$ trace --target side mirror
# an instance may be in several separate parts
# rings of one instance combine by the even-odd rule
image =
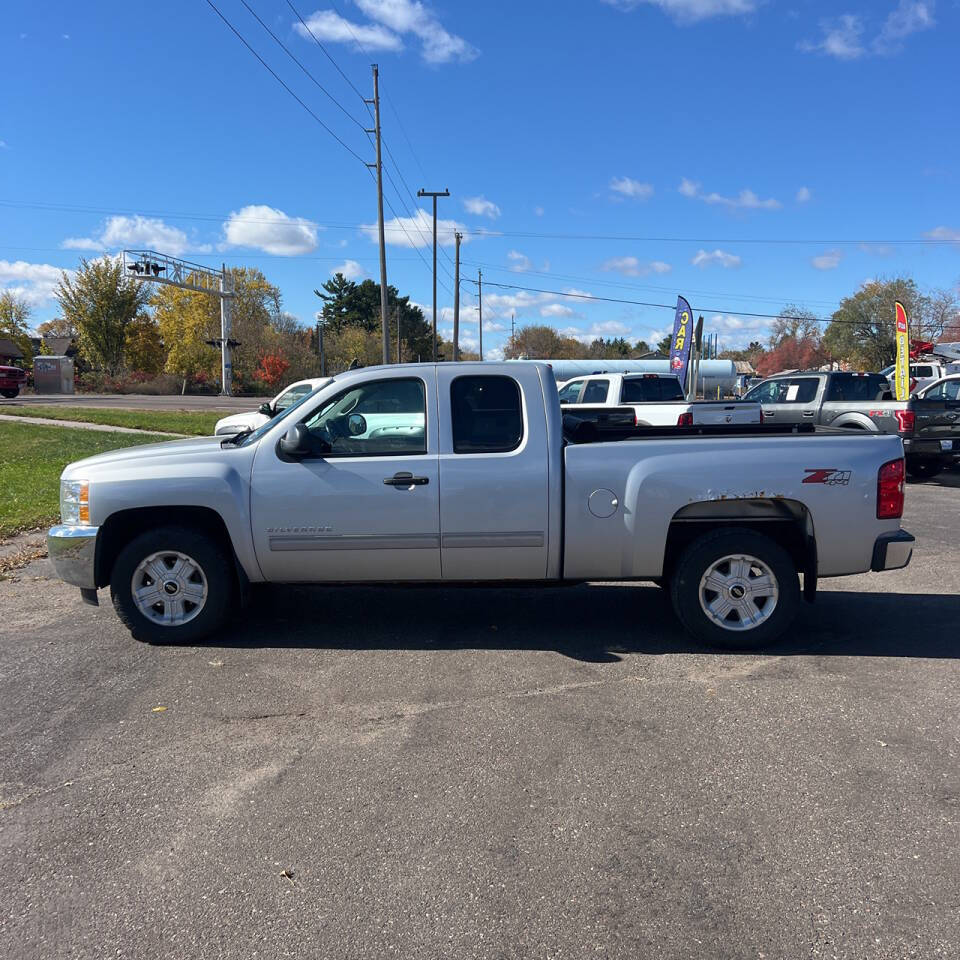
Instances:
[[[367,432],[367,422],[363,416],[359,414],[352,414],[348,416],[347,427],[348,433],[352,436],[359,436]]]
[[[259,413],[264,416],[273,417],[275,413],[274,409],[270,402],[265,402],[260,405],[259,409]]]
[[[311,453],[310,444],[310,436],[309,432],[304,424],[298,423],[289,428],[287,432],[282,436],[279,445],[281,452],[286,456],[292,459],[299,459]]]

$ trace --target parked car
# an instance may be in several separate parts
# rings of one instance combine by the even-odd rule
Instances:
[[[679,379],[675,375],[654,373],[620,374],[611,373],[586,376],[569,381],[559,388],[559,398],[565,412],[577,415],[580,408],[601,405],[633,408],[637,425],[662,426],[686,426],[728,423],[740,424],[761,422],[760,404],[737,401],[686,401]]]
[[[960,373],[955,373],[942,378],[917,391],[917,396],[924,399],[943,399],[956,400],[960,399]]]
[[[697,433],[648,427],[651,436],[595,443],[564,436],[556,385],[548,364],[531,362],[415,364],[366,368],[342,373],[248,435],[188,439],[116,450],[69,465],[61,476],[61,523],[48,532],[49,555],[58,575],[96,604],[97,588],[109,585],[115,610],[138,640],[192,643],[221,627],[252,583],[499,582],[659,581],[668,587],[679,619],[699,640],[725,646],[757,646],[775,639],[797,616],[801,595],[812,601],[817,579],[906,566],[914,538],[900,528],[904,494],[903,446],[899,437],[857,435],[758,425],[699,427]],[[321,606],[302,613],[323,627]]]
[[[270,401],[265,402],[254,412],[234,414],[218,420],[215,426],[215,435],[224,436],[257,429],[277,414],[285,411],[319,386],[328,383],[331,378],[315,378],[295,382],[287,387]]]
[[[903,439],[907,472],[916,480],[933,477],[960,455],[960,402],[948,398],[912,396],[909,400],[900,402],[890,399],[890,385],[884,374],[806,371],[771,377],[746,394],[744,399],[758,401],[762,405],[765,421],[790,424],[803,423],[898,435]]]
[[[26,383],[26,371],[19,367],[11,365],[0,365],[0,393],[4,398],[11,399],[15,398],[24,387]]]

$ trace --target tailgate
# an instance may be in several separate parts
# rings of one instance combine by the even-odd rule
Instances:
[[[917,399],[913,404],[915,419],[914,438],[918,440],[941,441],[953,441],[955,449],[960,450],[960,400],[931,400]]]
[[[690,406],[693,416],[694,425],[741,424],[762,423],[761,404],[753,402],[731,401],[727,402],[707,401],[694,401]]]

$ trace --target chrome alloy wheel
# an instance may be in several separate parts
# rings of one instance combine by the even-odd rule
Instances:
[[[131,593],[138,612],[152,623],[163,626],[178,626],[193,620],[202,611],[207,599],[207,580],[200,565],[188,555],[175,551],[162,551],[146,556],[135,569],[131,583]]]
[[[700,581],[699,596],[701,608],[710,621],[724,629],[734,631],[745,631],[757,628],[769,619],[776,607],[779,593],[776,577],[768,566],[753,556],[742,554],[726,556],[714,562],[706,571]]]

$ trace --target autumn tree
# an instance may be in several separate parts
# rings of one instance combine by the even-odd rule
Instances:
[[[782,309],[771,325],[769,349],[751,361],[759,374],[765,376],[784,370],[809,369],[820,366],[826,360],[826,353],[821,342],[821,331],[816,315],[790,303]]]
[[[29,320],[33,312],[27,301],[17,296],[10,291],[0,291],[0,336],[12,340],[19,348],[24,356],[24,364],[29,365],[33,355],[32,343],[29,334]]]
[[[282,351],[261,355],[254,377],[275,391],[285,382],[285,378],[290,365]]]
[[[124,353],[126,366],[132,370],[156,375],[162,372],[166,361],[166,353],[159,325],[154,317],[142,311],[126,328]]]
[[[64,271],[55,292],[62,312],[63,319],[77,330],[80,347],[88,362],[113,376],[122,369],[126,339],[126,328],[146,304],[150,293],[149,285],[138,282],[124,275],[122,261],[118,258],[105,257],[91,262],[83,259],[73,278]]]
[[[589,355],[588,348],[575,338],[561,335],[552,327],[545,325],[530,325],[517,329],[508,341],[504,351],[505,358],[510,359],[520,358],[533,359],[586,359]]]
[[[853,295],[843,299],[824,335],[824,344],[832,357],[845,360],[864,370],[878,370],[893,362],[895,354],[895,301],[903,303],[908,315],[911,339],[938,340],[957,314],[958,302],[956,294],[943,290],[921,291],[911,277],[899,277],[892,279],[880,279],[866,283]]]

